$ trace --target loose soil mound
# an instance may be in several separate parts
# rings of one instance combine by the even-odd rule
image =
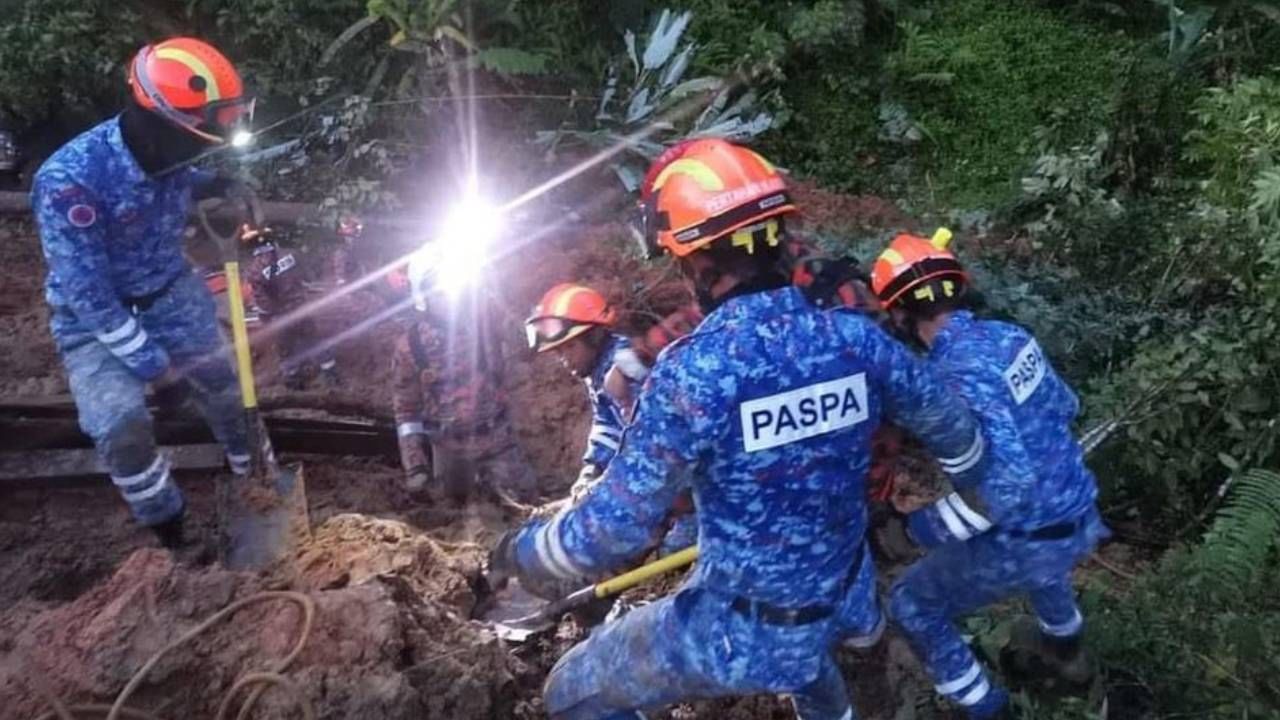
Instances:
[[[433,718],[455,720],[514,717],[520,665],[487,630],[462,620],[451,607],[420,594],[404,579],[391,574],[339,589],[310,591],[316,607],[315,621],[304,650],[286,674],[322,718]],[[34,718],[49,708],[39,693],[51,694],[70,704],[111,701],[134,673],[167,642],[235,599],[246,597],[261,589],[256,577],[217,569],[194,570],[175,564],[168,552],[141,549],[130,556],[111,579],[67,605],[22,618],[22,628],[4,621],[5,635],[13,638],[0,657],[0,718]],[[239,675],[289,653],[300,632],[300,613],[293,605],[274,601],[246,608],[221,625],[166,654],[129,702],[138,709],[162,710],[165,717],[213,717],[225,691]],[[269,691],[258,706],[257,718],[294,717],[293,701],[286,692]]]

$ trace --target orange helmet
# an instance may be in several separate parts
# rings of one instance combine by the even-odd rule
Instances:
[[[210,142],[221,144],[229,141],[236,127],[251,120],[254,106],[254,98],[246,96],[242,79],[230,61],[211,45],[193,38],[179,37],[143,47],[136,55],[130,67],[129,80],[135,101],[142,107],[157,113],[169,121]]]
[[[642,232],[650,250],[663,249],[678,257],[684,257],[737,230],[795,211],[783,178],[769,162],[755,152],[719,139],[706,139],[693,142],[664,155],[659,162],[668,161],[651,181],[652,191],[642,207]]]
[[[929,239],[904,233],[897,236],[875,261],[871,276],[872,289],[886,309],[905,299],[920,301],[940,301],[930,284],[935,281],[951,281],[942,283],[941,291],[947,297],[953,297],[968,281],[967,275],[955,257],[947,248],[952,236],[950,231],[944,228],[939,230]]]
[[[593,328],[611,326],[615,319],[615,313],[601,294],[594,289],[570,283],[562,283],[551,288],[534,308],[530,316],[525,322],[527,336],[530,348],[538,352],[548,351]]]

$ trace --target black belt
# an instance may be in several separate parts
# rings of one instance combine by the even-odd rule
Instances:
[[[160,288],[152,292],[141,296],[131,297],[122,297],[121,302],[127,307],[131,308],[135,314],[145,312],[151,308],[157,300],[167,293],[180,278],[181,273],[167,282]]]
[[[731,609],[740,614],[757,619],[765,624],[781,626],[801,626],[824,620],[835,613],[836,605],[813,605],[796,608],[785,608],[754,600],[738,595],[731,603]],[[853,562],[840,587],[842,597],[859,573],[862,563],[866,544],[865,539],[860,545]]]
[[[1062,540],[1070,537],[1075,534],[1081,523],[1080,519],[1042,527],[1032,530],[1008,529],[1004,530],[1005,534],[1014,537],[1038,541]]]

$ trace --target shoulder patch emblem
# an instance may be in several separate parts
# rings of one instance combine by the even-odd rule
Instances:
[[[97,220],[96,211],[91,205],[83,204],[75,204],[68,209],[66,217],[69,223],[73,226],[79,228],[86,228],[92,226]]]

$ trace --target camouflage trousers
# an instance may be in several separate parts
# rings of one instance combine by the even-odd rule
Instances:
[[[534,502],[539,496],[537,478],[507,419],[503,417],[492,423],[484,431],[471,434],[440,434],[431,438],[433,476],[448,495],[460,498],[465,497],[478,489],[488,489],[525,503]]]
[[[586,640],[569,650],[552,669],[544,688],[546,711],[552,720],[616,720],[637,718],[640,711],[656,709],[678,702],[767,693],[789,693],[800,720],[852,720],[855,716],[844,681],[830,651],[835,626],[831,618],[800,626],[775,626],[732,610],[733,597],[706,588],[686,585],[673,595],[638,608],[594,631]]]
[[[1071,572],[1109,533],[1093,508],[1080,518],[1074,533],[1059,539],[1040,540],[1011,536],[998,528],[963,542],[939,546],[907,570],[890,591],[890,613],[934,679],[938,692],[974,712],[993,694],[1004,695],[990,681],[952,621],[957,617],[1014,596],[1028,596],[1045,633],[1065,638],[1078,634],[1084,625],[1071,584]]]
[[[156,449],[151,416],[145,404],[146,384],[90,334],[55,333],[83,431],[92,439],[117,488],[140,525],[156,525],[179,516],[186,506],[181,492],[172,479],[168,460]],[[204,283],[190,273],[176,280],[172,286],[136,317],[148,336],[166,350],[175,369],[179,372],[218,441],[223,444],[233,469],[248,466],[247,436],[237,382],[216,323],[214,303]],[[55,309],[55,328],[74,327],[75,323],[56,316],[65,310]]]

